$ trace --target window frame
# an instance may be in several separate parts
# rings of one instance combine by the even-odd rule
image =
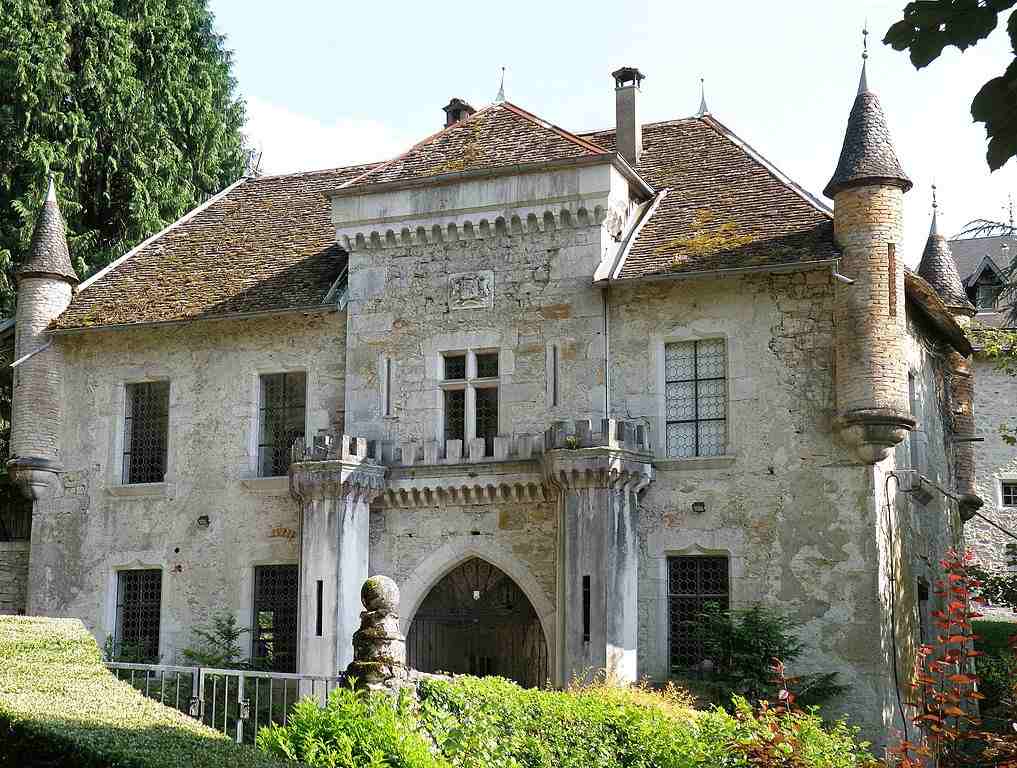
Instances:
[[[477,430],[477,390],[496,390],[496,400],[495,409],[498,427],[490,438],[490,443],[485,445],[485,458],[494,457],[493,441],[496,436],[502,433],[502,401],[501,392],[504,363],[500,349],[484,346],[472,348],[441,350],[438,355],[439,371],[440,409],[439,438],[442,446],[446,446],[447,422],[446,391],[464,391],[463,457],[469,457],[469,443],[478,437]],[[445,379],[445,367],[447,358],[465,356],[465,376],[461,379]],[[495,355],[498,363],[498,376],[478,377],[477,356]]]
[[[264,378],[271,376],[283,376],[284,388],[285,393],[285,383],[288,376],[300,375],[304,376],[303,435],[305,439],[309,432],[308,426],[310,379],[308,371],[303,368],[293,368],[284,370],[266,371],[259,371],[256,376],[256,390],[257,394],[256,405],[255,427],[253,431],[254,467],[255,476],[259,478],[285,477],[288,472],[288,461],[287,472],[277,475],[270,475],[262,474],[262,447],[275,444],[262,443],[262,431],[264,423],[264,414],[266,409],[264,394]]]
[[[999,485],[999,507],[1009,509],[1017,508],[1017,478],[1000,478]],[[1008,490],[1011,490],[1011,499],[1009,504],[1007,500]]]
[[[660,437],[658,441],[660,458],[669,461],[705,461],[723,459],[733,456],[730,427],[732,396],[732,383],[731,344],[728,335],[721,333],[690,336],[667,336],[661,339],[657,346],[658,360],[659,412]],[[669,383],[684,383],[693,382],[693,400],[696,418],[689,420],[670,420],[667,414],[667,388]],[[675,344],[693,344],[694,379],[686,380],[669,380],[667,376],[667,347]],[[699,418],[699,383],[703,381],[722,381],[725,417],[721,418]],[[698,347],[701,342],[720,341],[724,350],[724,376],[698,378]],[[694,423],[695,445],[695,454],[691,456],[675,456],[668,453],[668,426],[674,423]],[[723,422],[723,452],[711,455],[701,455],[699,447],[699,432],[698,425],[702,422],[719,422]]]
[[[693,554],[683,553],[666,554],[664,560],[664,590],[666,610],[665,639],[666,668],[670,677],[687,674],[695,665],[680,670],[673,662],[673,647],[672,620],[674,599],[697,599],[705,601],[712,597],[721,598],[720,594],[695,592],[695,594],[675,593],[671,592],[671,562],[681,560],[696,561],[723,560],[726,567],[726,586],[725,601],[721,606],[722,610],[730,610],[732,605],[732,555],[724,552],[705,552]],[[699,578],[697,572],[697,583]]]
[[[163,577],[163,568],[156,566],[140,566],[119,568],[114,571],[112,609],[113,607],[113,630],[112,634],[114,655],[120,656],[123,646],[123,614],[124,604],[123,600],[124,580],[130,574],[158,573],[159,577],[158,602],[158,611],[155,642],[155,655],[151,659],[150,663],[158,663],[161,654],[162,632],[162,613],[164,606],[163,592],[166,586],[166,581]]]
[[[251,570],[251,613],[250,617],[251,661],[267,657],[258,653],[261,631],[258,626],[259,604],[259,570],[276,569],[292,569],[296,575],[293,610],[294,620],[294,632],[292,648],[292,664],[287,664],[287,669],[278,669],[273,665],[272,672],[296,672],[299,666],[299,651],[301,628],[300,605],[301,598],[300,587],[300,566],[296,563],[282,563],[273,562],[254,565]],[[273,632],[276,630],[273,624]]]
[[[171,450],[173,383],[167,377],[123,381],[119,389],[122,401],[122,405],[117,433],[116,458],[115,465],[117,485],[126,486],[149,486],[165,483],[171,468]],[[129,481],[129,464],[127,457],[132,454],[131,447],[134,419],[131,413],[132,404],[131,387],[166,384],[166,407],[163,467],[162,478],[155,480]]]

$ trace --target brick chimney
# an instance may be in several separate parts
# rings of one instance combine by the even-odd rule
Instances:
[[[476,111],[472,106],[458,98],[452,98],[448,104],[443,109],[446,114],[446,119],[445,128],[449,127],[465,119],[471,115]]]
[[[633,167],[638,161],[642,152],[641,126],[638,110],[638,100],[642,80],[646,77],[635,67],[623,67],[611,73],[615,81],[616,105],[616,142],[618,151]]]

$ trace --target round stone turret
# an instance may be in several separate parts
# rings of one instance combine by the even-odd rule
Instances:
[[[878,99],[869,89],[864,64],[859,89],[851,111],[837,168],[824,193],[834,198],[834,233],[842,255],[839,271],[854,281],[849,285],[838,285],[835,305],[837,422],[841,435],[863,462],[880,462],[914,427],[907,401],[907,374],[902,343],[906,335],[903,259],[896,253],[903,236],[903,195],[912,185],[898,162]]]
[[[12,415],[11,458],[8,464],[10,476],[29,498],[41,498],[47,494],[61,465],[60,437],[62,429],[63,359],[47,332],[48,326],[70,303],[77,276],[71,264],[66,238],[66,226],[58,205],[54,185],[51,179],[47,196],[38,217],[28,253],[15,270],[17,284],[16,339]]]

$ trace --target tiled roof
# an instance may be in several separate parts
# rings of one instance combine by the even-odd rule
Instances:
[[[951,343],[957,351],[966,356],[973,351],[964,331],[956,321],[953,311],[947,307],[934,288],[920,276],[906,269],[905,274],[905,292],[909,305],[917,306],[943,337]]]
[[[350,182],[349,186],[403,181],[464,171],[491,169],[526,163],[542,162],[607,154],[605,150],[575,135],[549,124],[526,111],[508,102],[499,102],[482,109],[465,119],[425,139],[400,156],[376,167]]]
[[[935,214],[932,225],[917,274],[930,284],[948,307],[970,314],[974,314],[974,308],[969,301],[958,273],[949,244],[943,236],[937,232]]]
[[[206,318],[242,313],[267,312],[320,305],[346,264],[346,255],[336,244],[326,193],[371,167],[363,165],[332,170],[246,179],[142,245],[85,284],[66,311],[52,325],[60,329]]]
[[[1017,238],[998,236],[996,237],[968,238],[951,240],[950,245],[960,278],[963,282],[968,283],[982,265],[983,260],[988,256],[996,267],[1001,270],[1009,261],[1017,256]]]
[[[654,189],[669,189],[648,221],[644,223],[617,277],[623,279],[659,275],[679,275],[695,272],[772,266],[835,258],[838,254],[833,238],[832,218],[826,208],[774,169],[716,119],[708,116],[644,125],[643,130],[643,153],[635,169]],[[584,135],[599,145],[613,150],[615,146],[614,130]]]
[[[26,259],[17,266],[15,273],[17,277],[32,275],[54,275],[75,283],[79,281],[71,263],[66,238],[66,226],[57,202],[53,183],[51,179],[47,196],[37,219]]]
[[[877,96],[866,89],[864,68],[862,82],[850,113],[839,161],[833,176],[824,190],[824,194],[831,198],[839,191],[859,184],[876,180],[898,185],[906,191],[913,185],[902,169],[895,152],[886,121]]]

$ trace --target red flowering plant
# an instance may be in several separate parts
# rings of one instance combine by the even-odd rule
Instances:
[[[982,616],[973,607],[985,602],[978,594],[979,583],[967,570],[973,559],[970,552],[962,555],[951,549],[941,564],[945,577],[937,581],[934,593],[941,598],[943,609],[932,612],[936,634],[933,643],[922,645],[916,651],[915,667],[911,685],[913,697],[910,703],[916,714],[911,718],[920,735],[914,740],[905,737],[889,749],[889,765],[899,768],[951,768],[958,765],[972,764],[980,746],[984,744],[984,736],[979,729],[978,700],[985,697],[977,691],[978,678],[974,671],[973,659],[983,653],[974,649],[975,636],[972,631],[972,621]]]

